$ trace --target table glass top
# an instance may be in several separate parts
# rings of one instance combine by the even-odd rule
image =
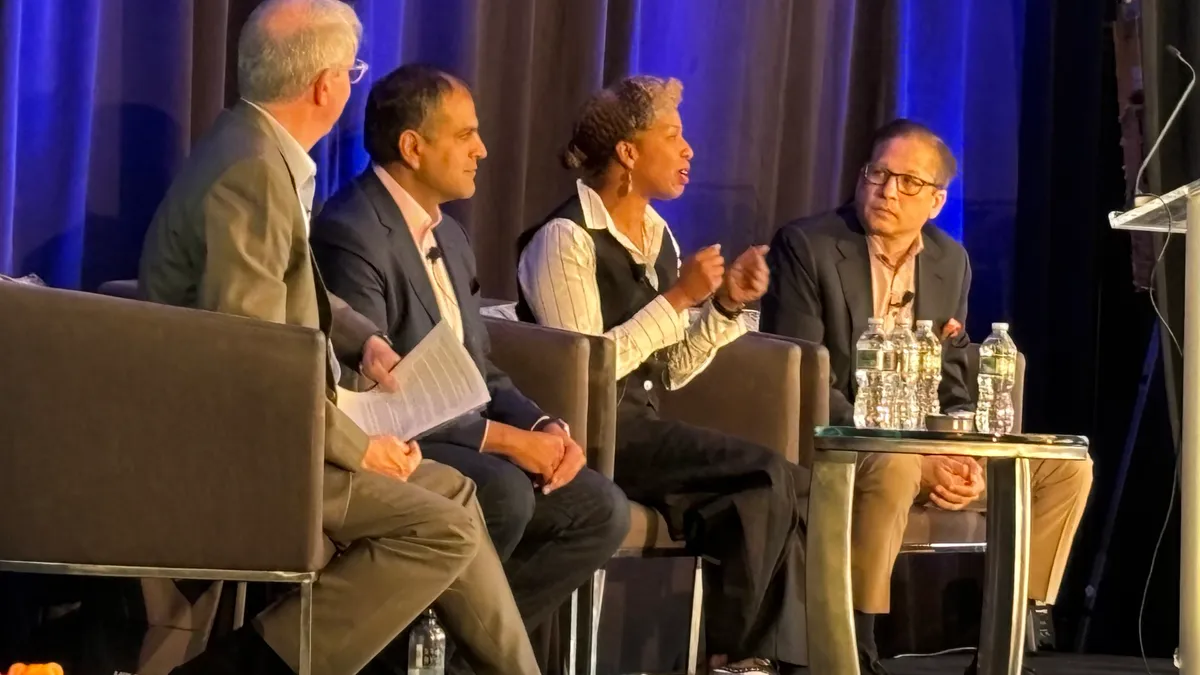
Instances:
[[[936,442],[955,442],[1013,444],[1049,446],[1065,448],[1087,448],[1090,443],[1086,436],[1047,434],[1009,434],[999,435],[971,432],[937,431],[913,431],[882,429],[861,429],[853,427],[818,427],[814,434],[816,438],[834,438],[872,440],[884,440]]]

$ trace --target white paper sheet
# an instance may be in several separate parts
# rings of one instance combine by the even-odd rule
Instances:
[[[491,400],[486,384],[477,366],[450,326],[442,321],[391,371],[399,388],[393,393],[378,391],[354,392],[338,388],[338,407],[370,435],[393,435],[403,440],[411,440],[486,405]]]

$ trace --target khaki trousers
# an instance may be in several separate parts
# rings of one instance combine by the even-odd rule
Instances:
[[[426,460],[405,483],[367,472],[346,475],[350,483],[336,488],[327,483],[326,489],[350,489],[350,500],[340,522],[325,522],[325,533],[343,549],[321,573],[313,588],[312,664],[315,675],[349,675],[360,670],[426,608],[433,604],[448,634],[453,637],[477,675],[538,675],[538,666],[499,560],[487,534],[475,496],[475,484],[451,468]],[[254,620],[261,637],[295,670],[299,662],[299,595],[293,592]]]
[[[860,456],[856,474],[851,533],[851,575],[855,610],[870,614],[887,614],[890,610],[890,585],[893,568],[900,549],[912,505],[927,502],[927,495],[921,492],[921,456],[879,453]],[[1031,599],[1052,603],[1056,598],[1074,537],[1080,522],[1092,483],[1092,462],[1089,458],[1083,461],[1031,460],[1031,533],[1028,588]],[[986,490],[968,509],[983,511],[986,505]]]

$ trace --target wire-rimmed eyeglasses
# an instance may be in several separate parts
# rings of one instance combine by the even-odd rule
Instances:
[[[364,61],[359,59],[348,69],[349,79],[351,84],[356,84],[360,82],[368,71],[369,65]]]

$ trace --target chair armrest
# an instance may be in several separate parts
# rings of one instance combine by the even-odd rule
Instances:
[[[506,372],[518,388],[547,412],[561,418],[570,425],[572,437],[587,450],[588,466],[611,479],[614,467],[616,390],[613,374],[615,370],[615,345],[608,339],[521,322],[483,316],[492,345],[491,356],[493,363]]]
[[[587,445],[589,456],[589,467],[610,479],[614,478],[617,410],[616,361],[616,346],[612,340],[603,336],[586,336],[590,344],[588,390],[588,428]]]
[[[799,453],[800,466],[811,467],[814,450],[813,440],[815,428],[829,425],[829,404],[830,376],[829,353],[824,345],[795,338],[772,335],[775,339],[787,341],[799,347],[801,351],[801,374],[800,383],[801,391]]]
[[[130,299],[141,299],[138,283],[137,279],[130,279],[128,280],[117,280],[105,282],[98,287],[97,292],[101,294],[116,297]]]
[[[325,393],[324,341],[319,331],[155,304],[60,290],[7,285],[0,288],[0,316],[7,318],[0,336],[0,417],[5,451],[0,453],[0,487],[5,513],[0,522],[0,560],[248,570],[313,571],[323,565],[322,502]]]
[[[585,336],[566,331],[531,324],[483,316],[491,344],[490,360],[508,375],[521,392],[535,402],[548,414],[563,419],[569,426],[573,437],[582,444],[587,437],[587,392],[589,345]]]
[[[801,419],[801,346],[766,334],[750,333],[722,348],[708,367],[686,386],[663,395],[661,413],[665,417],[726,433],[773,449],[795,463],[799,458]]]

